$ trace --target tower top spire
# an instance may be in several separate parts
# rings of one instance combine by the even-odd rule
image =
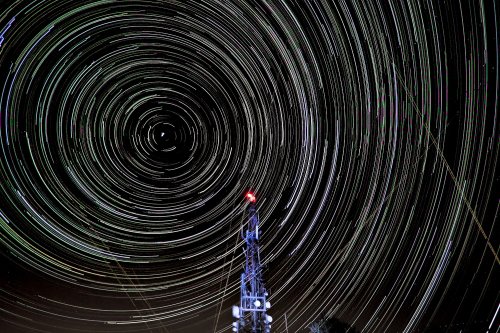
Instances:
[[[251,202],[252,203],[256,203],[256,198],[254,194],[255,193],[248,191],[250,192],[247,192],[245,196],[247,201]]]

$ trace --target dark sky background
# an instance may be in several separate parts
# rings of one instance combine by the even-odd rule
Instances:
[[[339,318],[364,332],[499,332],[499,153],[499,8],[495,1],[235,1],[112,1],[21,0],[0,2],[0,332],[178,332],[183,333],[230,332],[232,304],[239,304],[239,279],[244,261],[240,232],[245,222],[245,192],[255,191],[263,235],[260,241],[266,287],[272,300],[273,332],[308,332],[307,326],[323,316]]]

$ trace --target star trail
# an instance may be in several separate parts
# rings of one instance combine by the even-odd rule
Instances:
[[[500,274],[498,214],[500,209],[499,132],[498,128],[500,67],[499,7],[495,0],[433,1],[207,0],[203,1],[145,0],[115,1],[19,0],[1,2],[0,6],[0,332],[231,332],[231,305],[237,303],[244,257],[241,233],[245,220],[246,193],[254,193],[260,214],[261,258],[271,303],[272,332],[309,332],[308,326],[322,316],[340,318],[364,332],[500,332]]]

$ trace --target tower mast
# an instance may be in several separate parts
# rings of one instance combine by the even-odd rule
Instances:
[[[259,228],[259,219],[256,207],[256,198],[254,194],[250,192],[246,194],[248,221],[247,229],[243,231],[241,236],[245,241],[246,247],[244,251],[245,257],[245,269],[241,276],[241,284],[240,307],[233,306],[233,317],[237,318],[233,325],[233,332],[269,333],[271,328],[272,317],[265,312],[271,307],[270,303],[267,299],[268,295],[262,277],[262,269],[260,261],[259,240],[260,233]]]

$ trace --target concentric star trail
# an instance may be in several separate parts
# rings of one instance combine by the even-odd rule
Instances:
[[[250,189],[256,193],[263,233],[260,241],[267,288],[270,292],[274,332],[308,332],[308,326],[323,315],[339,317],[364,332],[421,332],[436,326],[457,329],[498,327],[499,281],[499,132],[498,128],[500,67],[499,8],[494,0],[434,1],[346,1],[138,0],[122,1],[16,0],[0,4],[0,246],[5,272],[0,274],[0,331],[12,332],[230,332],[230,306],[237,303],[243,254],[240,234],[244,223],[244,193]]]

